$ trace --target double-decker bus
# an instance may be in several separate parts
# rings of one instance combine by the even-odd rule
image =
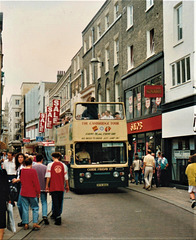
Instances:
[[[119,102],[117,103],[113,102],[109,103],[91,102],[84,103],[80,102],[74,105],[73,119],[67,124],[57,129],[56,149],[63,149],[65,155],[66,161],[70,161],[69,176],[70,189],[76,190],[100,188],[106,187],[111,188],[124,187],[128,186],[128,175],[129,171],[128,164],[128,150],[127,125],[125,115],[124,104]]]

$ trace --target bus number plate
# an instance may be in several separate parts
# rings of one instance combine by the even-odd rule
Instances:
[[[110,185],[107,183],[102,183],[100,184],[96,184],[97,187],[106,187]]]

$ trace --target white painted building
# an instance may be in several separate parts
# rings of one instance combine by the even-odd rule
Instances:
[[[20,127],[21,122],[21,118],[20,114],[21,108],[21,95],[11,95],[9,102],[8,127],[9,137],[8,144],[10,148],[11,151],[14,150],[12,147],[16,147],[21,146],[21,144],[19,140],[20,139],[20,135],[21,125]]]
[[[163,26],[164,32],[164,58],[165,78],[165,103],[162,107],[163,112],[162,117],[162,137],[165,141],[165,151],[171,155],[171,159],[170,160],[172,164],[172,180],[184,184],[187,182],[184,172],[190,155],[196,152],[196,134],[193,127],[194,119],[196,112],[196,52],[195,54],[196,46],[196,26],[195,22],[196,10],[196,1],[169,1],[163,0],[163,16],[164,22]]]

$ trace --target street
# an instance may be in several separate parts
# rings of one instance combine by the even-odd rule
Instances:
[[[194,216],[193,214],[173,205],[155,198],[127,189],[119,189],[111,192],[103,191],[96,193],[77,194],[72,192],[65,194],[63,215],[62,216],[62,226],[55,226],[53,220],[50,219],[50,225],[48,226],[42,225],[40,231],[32,232],[24,239],[184,239],[194,239]]]

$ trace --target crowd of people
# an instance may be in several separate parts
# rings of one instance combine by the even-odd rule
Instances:
[[[1,188],[0,201],[0,212],[1,216],[0,221],[0,240],[3,239],[4,230],[6,226],[6,205],[9,201],[14,207],[16,201],[21,220],[18,224],[18,227],[24,227],[24,230],[29,229],[29,206],[32,210],[33,224],[33,230],[40,230],[40,225],[38,224],[39,210],[39,200],[41,200],[42,212],[42,217],[45,224],[49,225],[48,214],[47,194],[50,193],[52,200],[52,218],[54,221],[55,225],[61,225],[61,217],[63,206],[63,198],[64,190],[69,191],[68,176],[68,168],[62,161],[62,157],[61,153],[57,152],[52,153],[53,162],[49,163],[46,167],[43,163],[44,158],[42,154],[36,154],[32,155],[24,154],[20,152],[16,154],[9,152],[3,152],[1,156],[0,173]],[[17,191],[17,195],[12,193],[13,185]]]
[[[139,159],[138,153],[135,153],[134,158],[134,159],[130,168],[130,172],[131,178],[135,180],[131,182],[136,184],[137,186],[140,181],[140,184],[144,183],[144,187],[143,188],[149,191],[150,191],[154,183],[157,187],[168,187],[168,165],[169,167],[168,161],[164,154],[160,152],[157,153],[156,157],[154,153],[152,153],[150,149],[147,151],[147,155],[142,159],[144,160]],[[187,167],[186,166],[185,174],[187,175],[189,187],[188,188],[188,192],[190,195],[191,202],[191,206],[192,208],[196,207],[196,154],[190,156]]]
[[[167,187],[168,185],[168,177],[167,173],[168,167],[168,161],[163,153],[159,152],[158,151],[157,156],[149,149],[147,152],[147,154],[143,159],[139,159],[138,153],[135,153],[133,162],[131,166],[130,171],[132,178],[134,178],[136,184],[138,185],[138,181],[140,184],[144,183],[144,188],[149,191],[151,190],[153,184],[155,184],[157,188],[158,187],[162,186],[163,187]]]

